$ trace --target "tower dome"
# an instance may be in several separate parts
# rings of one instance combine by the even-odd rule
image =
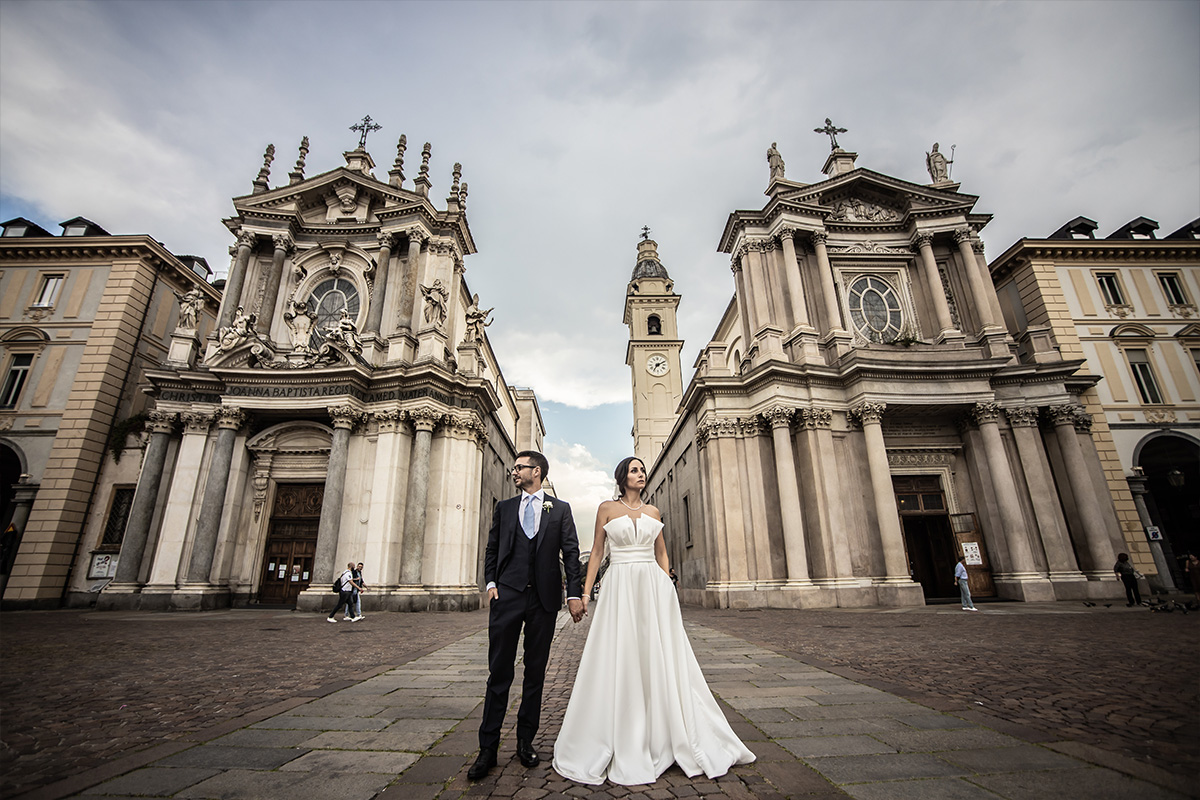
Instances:
[[[649,238],[638,243],[638,258],[630,280],[630,282],[645,278],[659,278],[665,280],[670,280],[669,274],[659,259],[657,252],[657,243]]]

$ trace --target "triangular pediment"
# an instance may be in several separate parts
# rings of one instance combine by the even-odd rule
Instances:
[[[297,217],[303,224],[323,224],[341,221],[363,222],[375,218],[382,212],[426,205],[428,201],[421,195],[383,183],[357,171],[341,167],[296,183],[233,199],[235,207],[242,216]]]
[[[969,212],[977,200],[976,196],[945,189],[916,184],[860,168],[819,183],[781,192],[777,198],[781,204],[797,206],[827,214],[827,220],[837,222],[897,222],[914,213],[927,212]]]

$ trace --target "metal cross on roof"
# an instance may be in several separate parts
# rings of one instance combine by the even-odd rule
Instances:
[[[348,128],[353,131],[362,131],[358,145],[358,149],[365,149],[366,140],[369,133],[374,131],[381,130],[382,126],[373,122],[372,118],[369,115],[364,117],[362,121]]]
[[[649,239],[650,231],[649,226],[643,226],[642,231],[642,235],[641,237],[644,241]]]
[[[821,128],[815,128],[814,132],[828,135],[831,140],[831,150],[838,150],[838,144],[836,140],[836,134],[848,132],[846,128],[839,128],[833,125],[830,118],[826,118],[825,123],[825,127]]]

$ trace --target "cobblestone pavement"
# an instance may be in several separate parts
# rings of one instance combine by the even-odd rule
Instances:
[[[357,623],[312,624],[316,615],[276,610],[241,610],[190,614],[63,611],[4,613],[0,618],[0,709],[4,713],[0,739],[0,795],[4,797],[85,770],[165,740],[177,740],[342,679],[401,663],[486,627],[486,612],[429,614],[374,614]]]
[[[689,607],[688,618],[818,666],[839,668],[840,674],[953,714],[973,710],[985,726],[988,716],[1024,726],[1049,735],[1103,748],[1200,781],[1200,614],[1162,614],[1116,604],[1109,608],[1070,603],[1027,604],[982,602],[979,614],[963,613],[956,605],[904,610],[709,610]]]
[[[1197,643],[1195,620],[1115,610],[1074,612],[1068,604],[1013,605],[970,615],[935,607],[911,611],[747,611],[684,609],[697,655],[730,721],[759,759],[715,781],[687,778],[675,766],[651,787],[583,787],[567,783],[545,764],[526,771],[514,757],[510,713],[498,769],[477,785],[464,778],[475,751],[486,659],[485,612],[440,615],[376,614],[361,623],[326,625],[315,615],[259,611],[172,614],[6,613],[0,701],[4,712],[4,793],[70,776],[30,797],[119,796],[304,800],[326,796],[386,800],[478,796],[526,799],[596,796],[758,798],[1041,798],[1180,798],[1199,795],[1194,767]],[[551,659],[539,750],[548,761],[587,631],[562,619]],[[1176,765],[1147,759],[1103,700],[1157,737],[1157,751],[1180,754]],[[1048,708],[1084,713],[1074,726],[1054,728]],[[1145,691],[1144,670],[1168,688]]]

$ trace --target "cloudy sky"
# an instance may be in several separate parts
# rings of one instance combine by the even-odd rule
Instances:
[[[763,206],[768,173],[764,150],[775,141],[792,180],[817,181],[829,140],[812,132],[827,116],[849,131],[838,143],[859,153],[858,165],[924,184],[924,154],[935,140],[956,155],[952,176],[995,219],[982,235],[993,258],[1022,236],[1042,237],[1079,214],[1097,220],[1102,236],[1138,215],[1157,220],[1164,235],[1200,215],[1200,2],[562,2],[31,2],[0,0],[0,220],[23,215],[54,231],[62,220],[83,214],[114,233],[149,233],[174,252],[203,255],[220,272],[228,268],[230,197],[248,193],[268,142],[277,147],[271,185],[285,183],[301,137],[310,136],[309,176],[337,167],[358,138],[346,128],[367,113],[384,126],[367,143],[385,180],[401,132],[409,137],[408,175],[415,175],[421,142],[433,143],[431,196],[441,205],[457,160],[470,187],[468,217],[480,252],[466,261],[468,283],[496,313],[489,333],[510,384],[533,387],[541,400],[553,473],[560,493],[586,514],[608,491],[607,472],[630,449],[631,406],[622,307],[641,225],[649,225],[682,299],[679,322],[687,371],[733,292],[728,260],[715,249],[729,211]]]

